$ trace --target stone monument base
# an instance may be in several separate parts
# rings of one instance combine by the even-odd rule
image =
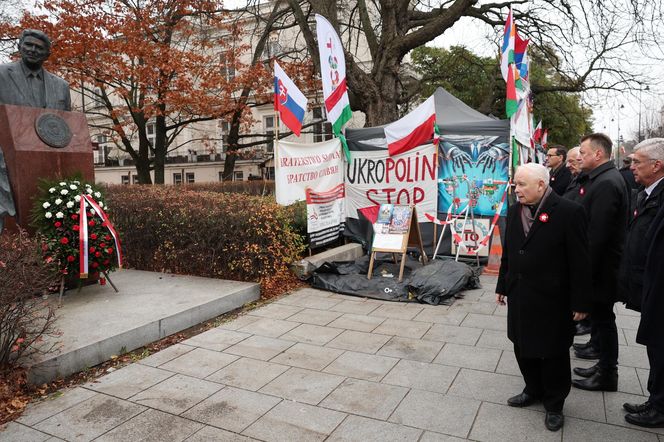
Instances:
[[[16,208],[16,218],[7,217],[5,220],[7,231],[16,231],[18,226],[31,232],[35,231],[30,226],[31,212],[38,189],[39,181],[45,179],[61,179],[77,174],[87,181],[94,181],[93,151],[86,118],[83,113],[9,105],[0,105],[0,147],[4,154],[10,183]],[[37,133],[36,121],[45,114],[52,114],[64,120],[72,135],[71,140],[65,147],[52,147],[44,142]]]

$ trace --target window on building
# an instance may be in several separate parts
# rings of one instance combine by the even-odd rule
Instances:
[[[148,141],[153,148],[155,146],[156,130],[155,123],[147,123],[146,128],[146,134]]]
[[[182,184],[182,173],[173,173],[173,184]]]
[[[122,175],[121,178],[121,184],[124,185],[128,185],[129,183],[129,176],[125,175]]]
[[[264,131],[266,135],[266,148],[267,152],[273,152],[274,148],[274,140],[273,136],[275,131],[275,118],[272,114],[264,117],[263,121]]]
[[[104,107],[104,103],[102,95],[102,91],[99,87],[95,87],[91,97],[91,109],[96,109]]]
[[[276,38],[271,38],[266,44],[264,49],[263,56],[264,59],[268,60],[281,54],[283,50]]]
[[[267,179],[270,180],[274,180],[275,178],[275,168],[273,167],[268,167],[267,170]]]
[[[230,51],[220,53],[220,60],[221,72],[224,77],[228,81],[234,79],[236,74],[235,70],[234,61],[232,55]]]
[[[243,181],[244,179],[243,171],[235,171],[234,174],[233,179],[234,177],[234,181]]]
[[[187,172],[185,176],[186,178],[186,183],[190,184],[195,182],[195,174],[192,172],[188,173]]]
[[[107,135],[100,134],[95,137],[97,148],[94,152],[94,158],[95,164],[104,164],[107,158],[108,152],[107,139]]]
[[[219,141],[220,148],[217,152],[225,152],[227,148],[227,139],[230,129],[230,123],[226,121],[222,120],[219,123],[219,133],[220,143]]]
[[[139,183],[139,179],[137,174],[133,174],[132,177],[132,184],[137,184]]]
[[[218,174],[218,179],[220,182],[223,181],[223,171],[219,171]]]
[[[314,142],[319,142],[327,140],[332,139],[332,126],[330,122],[324,121],[327,117],[323,106],[313,108],[313,115],[314,121],[319,121],[313,125]]]

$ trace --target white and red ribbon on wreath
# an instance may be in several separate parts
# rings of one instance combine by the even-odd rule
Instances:
[[[102,220],[112,237],[114,241],[117,259],[119,268],[122,268],[122,255],[120,238],[106,214],[96,201],[89,194],[81,194],[79,216],[79,271],[81,279],[87,278],[89,269],[88,265],[89,257],[88,223],[86,207],[86,201]]]
[[[506,199],[507,191],[507,186],[500,201],[492,220],[490,227],[486,236],[479,241],[479,247],[473,250],[468,247],[462,239],[460,235],[455,231],[453,223],[450,224],[451,233],[456,241],[458,237],[458,241],[459,247],[463,247],[470,254],[478,254],[481,248],[487,245],[497,224],[503,206]]]

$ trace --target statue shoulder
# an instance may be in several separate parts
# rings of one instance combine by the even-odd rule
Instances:
[[[64,85],[68,87],[70,85],[69,84],[66,80],[61,77],[50,72],[45,69],[44,68],[44,72],[45,76],[49,76],[49,77],[53,82],[58,83]]]
[[[0,64],[0,73],[4,74],[19,68],[18,63],[20,62],[9,62],[11,63],[6,63]]]

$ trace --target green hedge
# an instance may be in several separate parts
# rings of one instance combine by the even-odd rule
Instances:
[[[304,249],[302,237],[293,229],[293,210],[276,204],[272,198],[235,193],[221,193],[190,189],[183,186],[135,186],[108,186],[106,198],[110,217],[121,235],[126,262],[129,267],[142,270],[159,271],[236,280],[261,282],[265,291],[292,277],[287,265],[300,258]]]

